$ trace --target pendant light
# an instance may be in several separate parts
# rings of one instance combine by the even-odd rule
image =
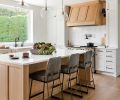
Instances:
[[[41,9],[41,17],[45,17],[47,13],[48,7],[47,8],[48,4],[47,6],[47,0],[45,0],[45,7]]]
[[[62,1],[62,15],[64,15],[64,4],[63,0]]]
[[[26,0],[13,0],[19,3],[18,4],[22,6],[22,7],[25,6],[29,6],[29,3],[27,2],[24,1]]]
[[[21,6],[24,6],[25,4],[24,0],[21,1]]]
[[[69,18],[68,14],[64,9],[64,1],[62,0],[62,14],[65,18],[65,20],[68,20],[68,16]]]

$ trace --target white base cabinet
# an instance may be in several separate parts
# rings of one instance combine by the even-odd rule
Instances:
[[[103,71],[105,71],[105,64],[104,66],[105,62],[104,63],[105,60],[105,56],[104,58],[105,50],[103,49],[96,49],[96,70]]]
[[[99,48],[101,49],[97,48],[96,51],[96,70],[99,71],[103,72],[110,73],[114,76],[116,76],[120,75],[119,73],[120,71],[115,71],[118,69],[120,69],[116,67],[118,67],[117,64],[118,63],[120,62],[118,58],[117,57],[117,49],[101,48],[103,49]]]

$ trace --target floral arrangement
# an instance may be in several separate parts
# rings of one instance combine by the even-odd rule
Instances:
[[[56,52],[56,50],[54,46],[50,43],[40,42],[36,43],[35,43],[32,50],[30,51],[34,54],[45,55],[50,55],[54,53],[52,52]]]

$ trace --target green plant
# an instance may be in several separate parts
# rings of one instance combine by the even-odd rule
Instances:
[[[54,46],[50,43],[40,42],[36,43],[35,43],[33,47],[36,51],[37,50],[40,55],[49,55],[53,53],[54,52],[56,52],[56,50]]]

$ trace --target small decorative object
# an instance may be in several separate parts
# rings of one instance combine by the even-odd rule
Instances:
[[[106,34],[104,34],[104,35],[101,39],[101,46],[106,46]]]
[[[40,43],[35,43],[33,47],[34,49],[31,50],[32,55],[33,54],[40,55],[50,55],[54,53],[55,51],[56,53],[56,49],[55,48],[51,43],[39,42]]]
[[[29,58],[29,53],[25,52],[24,54],[23,52],[23,58]]]
[[[15,56],[12,54],[9,55],[10,58]]]
[[[20,58],[16,56],[17,57],[13,56],[15,57],[11,57],[11,59],[16,60]]]

